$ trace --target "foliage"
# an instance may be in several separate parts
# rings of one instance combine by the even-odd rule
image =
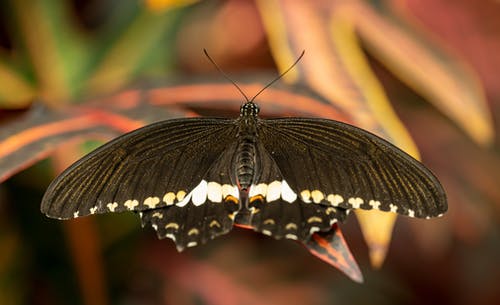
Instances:
[[[14,0],[3,3],[0,15],[0,165],[0,199],[0,304],[64,304],[155,303],[263,304],[390,303],[422,303],[493,304],[500,299],[496,288],[500,271],[496,262],[499,254],[498,216],[500,160],[496,147],[491,148],[495,135],[491,117],[496,115],[500,98],[496,56],[500,49],[500,7],[491,0],[460,0],[450,4],[445,1],[313,1],[274,0],[209,2],[177,1],[86,1]],[[289,85],[275,85],[258,98],[266,116],[291,115],[322,116],[353,123],[385,137],[429,165],[444,184],[449,197],[450,212],[442,219],[426,221],[401,220],[385,268],[379,271],[369,271],[364,247],[352,219],[341,228],[366,277],[366,285],[355,285],[290,241],[274,241],[240,229],[206,246],[178,255],[171,242],[155,240],[153,232],[141,232],[133,215],[107,215],[59,223],[45,218],[38,210],[41,194],[53,176],[90,149],[87,140],[104,140],[154,121],[175,116],[234,113],[242,99],[230,84],[220,82],[221,76],[199,76],[213,69],[201,53],[205,47],[226,71],[247,72],[246,76],[235,77],[246,93],[257,92],[272,75],[248,73],[248,68],[286,68],[305,48],[306,54],[299,66],[284,77]],[[370,263],[379,267],[386,256],[395,216],[388,214],[361,213],[356,215],[368,246]],[[457,36],[457,26],[468,35]],[[394,102],[397,114],[388,101]]]

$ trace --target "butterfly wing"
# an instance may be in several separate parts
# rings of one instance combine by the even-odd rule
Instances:
[[[209,233],[211,237],[227,232],[232,227],[228,223],[229,216],[238,206],[238,192],[229,172],[231,159],[226,157],[232,155],[237,130],[233,120],[195,118],[170,120],[152,124],[122,136],[102,146],[75,163],[52,182],[44,196],[41,207],[42,212],[53,218],[66,219],[98,213],[129,211],[144,211],[142,223],[150,223],[157,229],[159,236],[181,240],[180,236],[194,236],[193,240],[186,239],[179,244],[181,248],[200,239],[207,239],[194,233],[202,231],[200,219],[211,219],[212,229]]]
[[[447,209],[446,197],[442,187],[433,174],[419,162],[390,143],[368,132],[350,125],[335,121],[320,119],[294,118],[262,120],[259,132],[259,140],[268,152],[292,190],[297,193],[303,202],[320,204],[348,210],[356,208],[389,211],[412,217],[426,218],[442,215]]]
[[[226,149],[211,166],[200,183],[186,196],[191,196],[190,202],[179,204],[164,208],[146,210],[140,213],[143,226],[150,223],[156,231],[159,238],[167,237],[174,240],[179,251],[185,248],[203,244],[217,236],[227,233],[232,229],[235,217],[240,209],[239,192],[237,185],[232,182],[231,163],[236,147],[235,143]]]
[[[248,195],[247,204],[248,216],[244,217],[241,211],[236,220],[237,224],[252,227],[254,230],[278,239],[283,238],[298,240],[305,242],[309,240],[311,235],[315,232],[322,231],[328,231],[337,220],[343,220],[346,215],[346,210],[326,205],[312,204],[302,201],[287,183],[277,164],[272,158],[267,150],[261,145],[257,145],[256,155],[257,165],[257,171],[253,183],[250,187]]]

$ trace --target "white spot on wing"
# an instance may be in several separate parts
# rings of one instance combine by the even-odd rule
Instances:
[[[114,203],[109,203],[108,202],[107,207],[110,212],[114,212],[116,208],[117,206],[118,208],[118,203],[116,202],[112,202]]]
[[[222,187],[219,183],[215,182],[209,182],[207,186],[207,198],[212,202],[218,202],[216,203],[222,202]]]
[[[320,228],[315,226],[312,226],[310,229],[309,234],[312,234],[316,232],[320,231]]]
[[[380,205],[381,205],[380,201],[372,200],[371,201],[370,199],[369,204],[373,209],[379,209]]]
[[[73,213],[73,217],[75,218],[79,217],[79,211],[77,211]]]
[[[284,179],[281,183],[281,195],[282,199],[290,203],[294,202],[297,198],[297,194],[293,191],[285,180]]]
[[[90,209],[90,214],[95,214],[98,208],[99,207],[95,206],[91,208]]]
[[[188,243],[187,246],[188,247],[193,247],[197,245],[197,242],[193,241],[192,241]]]
[[[349,198],[348,202],[352,207],[352,208],[356,209],[360,208],[361,204],[363,204],[363,199],[362,199],[358,197],[354,198],[355,197],[350,197],[352,198]]]
[[[143,204],[147,206],[151,209],[155,208],[160,201],[161,200],[157,197],[149,197],[145,199]]]
[[[411,217],[415,217],[415,213],[414,210],[410,209],[408,209],[408,216]]]
[[[299,239],[298,238],[296,235],[292,234],[287,234],[286,233],[285,238],[295,240]]]
[[[395,204],[390,204],[390,212],[392,212],[396,213],[398,210],[398,206],[394,205]]]
[[[176,206],[183,207],[189,202],[191,198],[192,192],[191,192],[186,196],[184,191],[179,191],[177,194],[177,199],[180,201],[176,203]],[[179,193],[181,193],[181,196],[179,196]],[[182,198],[182,200],[178,199],[181,198]]]
[[[225,184],[223,185],[222,186],[222,194],[224,199],[228,197],[228,196],[232,196],[236,198],[239,198],[239,191],[237,186],[229,185],[230,184]]]
[[[281,187],[282,183],[279,181],[272,181],[268,186],[267,192],[266,199],[267,202],[271,202],[276,200],[280,198],[281,194]]]
[[[267,193],[267,188],[268,188],[267,184],[263,183],[259,183],[258,185],[253,185],[250,187],[249,196],[250,198],[257,195],[261,195],[264,197],[266,197]]]
[[[272,235],[272,232],[268,230],[262,230],[262,234],[270,236]]]
[[[133,210],[135,207],[139,205],[139,202],[136,200],[127,200],[126,202],[125,200],[124,206],[128,208],[129,210]]]
[[[207,181],[203,180],[190,192],[192,201],[195,206],[199,206],[206,202],[207,194],[208,186]]]

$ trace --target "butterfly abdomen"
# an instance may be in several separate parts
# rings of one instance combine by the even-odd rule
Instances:
[[[238,144],[235,157],[235,168],[237,180],[239,185],[242,190],[247,190],[252,183],[255,175],[256,153],[257,130],[254,118],[245,117],[240,123],[238,137]]]
[[[246,136],[243,137],[238,145],[236,153],[236,175],[238,183],[241,188],[246,190],[251,184],[254,176],[255,170],[255,137]]]

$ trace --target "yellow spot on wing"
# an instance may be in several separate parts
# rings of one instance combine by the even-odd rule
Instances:
[[[199,230],[197,228],[193,228],[189,230],[188,235],[189,236],[193,235],[197,235],[199,234]]]
[[[172,228],[176,230],[179,229],[179,225],[177,223],[171,222],[172,223],[168,223],[166,226],[165,224],[165,229],[167,229]]]
[[[173,205],[175,201],[176,196],[173,192],[169,192],[164,195],[163,200],[167,206]]]
[[[312,198],[314,203],[320,203],[324,198],[324,196],[322,192],[318,190],[314,190],[311,192],[311,196]]]
[[[264,220],[263,224],[266,225],[274,225],[275,223],[275,221],[274,220],[269,218],[269,219]]]
[[[315,216],[311,216],[313,217],[308,218],[307,222],[310,223],[317,222],[321,223],[324,221],[319,217]]]
[[[343,197],[339,195],[335,194],[331,194],[327,196],[327,200],[330,202],[332,206],[337,206],[344,201]]]
[[[330,215],[331,213],[335,213],[338,211],[333,207],[328,207],[325,212],[327,214],[325,215]]]
[[[212,221],[209,225],[210,228],[215,226],[220,228],[221,227],[220,223],[216,220],[212,220]]]
[[[230,195],[228,196],[223,200],[231,202],[235,204],[238,204],[239,202],[240,201],[236,198]]]
[[[163,214],[159,212],[156,212],[151,216],[154,217],[161,219],[163,218]]]
[[[178,201],[182,201],[184,198],[186,194],[186,192],[182,190],[181,190],[179,191],[178,191],[176,196]]]
[[[155,208],[160,201],[161,200],[157,197],[149,197],[144,200],[144,205],[148,206],[151,209]]]
[[[310,200],[311,194],[309,190],[304,190],[300,193],[302,201],[307,202],[305,203],[309,203],[311,202]]]

